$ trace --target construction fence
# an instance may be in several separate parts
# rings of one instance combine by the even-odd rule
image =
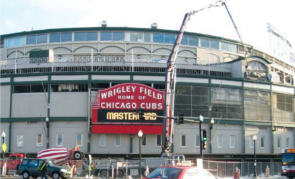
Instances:
[[[158,158],[142,159],[140,163],[139,160],[124,160],[114,159],[108,158],[110,159],[91,160],[93,161],[85,160],[69,160],[57,163],[55,162],[49,162],[50,165],[59,167],[66,170],[70,173],[70,177],[88,177],[111,178],[131,178],[145,177],[154,170],[158,167],[170,165],[175,165],[182,162],[162,158]],[[218,178],[222,178],[233,177],[235,172],[239,169],[239,175],[242,177],[252,177],[254,174],[254,162],[239,162],[221,161],[217,161],[203,160],[203,168],[211,172],[214,176]],[[269,176],[280,175],[281,169],[281,162],[256,162],[256,175],[262,177],[267,176],[267,167]],[[16,168],[13,168],[9,163],[9,161],[4,160],[0,161],[1,176],[14,175],[22,175],[17,173]],[[191,164],[196,167],[197,161],[190,161],[185,164]],[[6,168],[3,168],[2,164],[6,162]]]
[[[256,162],[256,167],[254,166],[254,162],[240,162],[220,161],[209,161],[205,160],[204,162],[203,160],[203,168],[207,169],[209,171],[215,176],[220,178],[229,177],[233,177],[234,173],[238,170],[240,171],[240,176],[243,177],[253,177],[254,173],[255,168],[256,170],[256,175],[262,177],[268,176],[266,175],[273,176],[280,175],[282,169],[281,162]]]

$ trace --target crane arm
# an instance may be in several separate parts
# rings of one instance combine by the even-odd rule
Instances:
[[[169,156],[170,154],[170,147],[172,143],[172,137],[169,137],[173,131],[172,119],[171,118],[175,114],[171,113],[175,110],[173,109],[174,95],[173,90],[175,85],[176,71],[175,65],[174,64],[176,60],[178,51],[182,38],[184,34],[187,23],[191,16],[198,12],[212,7],[216,7],[221,6],[219,5],[225,1],[226,0],[220,0],[216,2],[198,10],[197,11],[193,11],[185,14],[183,21],[176,39],[168,59],[167,62],[166,72],[165,77],[165,85],[166,83],[165,92],[165,99],[164,114],[167,118],[163,120],[162,141],[162,151],[161,156]]]
[[[179,34],[178,34],[171,52],[167,61],[166,73],[165,80],[166,87],[165,88],[165,101],[164,112],[164,116],[168,117],[167,119],[163,119],[162,141],[162,156],[169,156],[170,154],[171,138],[169,137],[172,132],[173,129],[169,129],[169,126],[171,126],[171,119],[168,118],[173,116],[172,111],[173,111],[172,106],[172,99],[173,99],[172,95],[172,91],[174,88],[174,81],[176,70],[174,64],[176,60],[177,56],[177,54],[185,29],[186,24],[189,19],[190,15],[191,14],[187,13],[184,18],[180,29]]]

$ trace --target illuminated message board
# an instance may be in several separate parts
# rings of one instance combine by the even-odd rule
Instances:
[[[137,134],[140,129],[146,134],[162,134],[162,123],[163,119],[157,116],[163,116],[164,104],[164,91],[160,91],[146,85],[135,83],[126,83],[114,86],[104,90],[99,90],[92,106],[92,133],[111,133],[118,134],[116,133],[127,134]],[[138,112],[140,108],[144,109],[143,119],[140,119]]]

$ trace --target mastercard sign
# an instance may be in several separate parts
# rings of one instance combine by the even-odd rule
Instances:
[[[157,116],[163,116],[164,104],[164,91],[160,91],[150,87],[146,85],[135,83],[127,83],[123,84],[120,84],[104,90],[99,90],[96,97],[92,107],[92,133],[114,133],[137,134],[140,129],[146,134],[161,134],[162,130],[162,123],[163,119]],[[144,109],[143,119],[140,119],[138,112],[140,108]]]

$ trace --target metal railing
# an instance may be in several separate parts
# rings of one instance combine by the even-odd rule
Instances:
[[[93,58],[89,56],[83,56],[79,57],[72,57],[59,59],[41,58],[27,58],[29,57],[2,60],[0,61],[1,75],[17,73],[19,74],[30,73],[37,73],[60,72],[81,72],[85,71],[110,72],[150,72],[165,73],[166,69],[166,65],[165,60],[158,61],[150,59],[139,59],[135,60],[120,58],[113,58],[101,59],[97,57]],[[225,63],[213,64],[207,65],[193,63],[195,64],[176,64],[178,73],[187,74],[207,75],[218,76],[231,77],[231,64]]]

